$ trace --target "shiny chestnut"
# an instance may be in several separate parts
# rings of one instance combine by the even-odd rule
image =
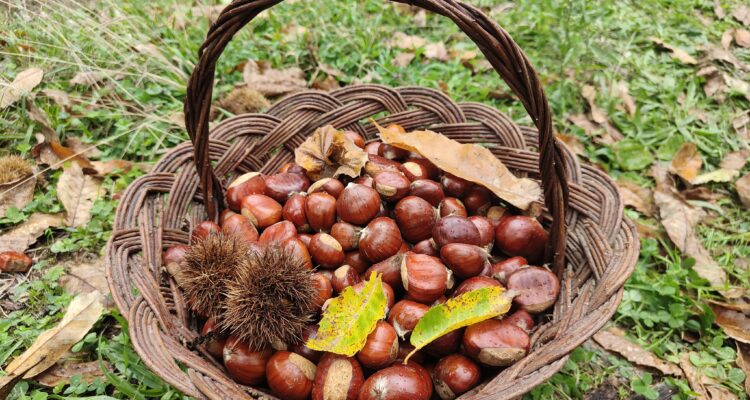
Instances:
[[[263,229],[280,221],[282,214],[282,207],[280,203],[268,196],[260,194],[252,194],[243,198],[241,205],[242,215],[248,218],[257,227]]]
[[[478,246],[462,243],[449,243],[440,248],[440,258],[453,272],[456,277],[462,279],[468,278],[479,275],[482,271],[489,263],[488,259],[489,255],[486,250]]]
[[[343,265],[334,271],[333,276],[331,283],[333,287],[335,293],[339,293],[343,291],[346,287],[349,287],[361,282],[360,276],[354,268],[348,265]]]
[[[507,278],[507,286],[509,290],[513,290],[519,293],[513,300],[513,302],[528,312],[533,314],[542,312],[554,304],[560,291],[560,282],[556,275],[548,269],[543,267],[530,266],[516,271]]]
[[[402,245],[403,241],[400,231],[396,223],[392,219],[385,217],[378,217],[370,222],[363,231],[360,238],[359,245],[360,252],[371,262],[375,263],[384,260],[398,252]]]
[[[432,374],[435,391],[442,400],[451,400],[467,392],[477,386],[481,381],[481,370],[479,366],[466,356],[459,354],[451,354],[439,360],[434,369]]]
[[[284,204],[282,210],[282,215],[283,219],[293,223],[298,232],[306,232],[310,230],[310,226],[307,220],[305,207],[306,201],[306,194],[300,193],[295,193]]]
[[[463,348],[467,355],[485,365],[492,367],[499,367],[511,365],[527,354],[530,346],[530,338],[524,330],[509,322],[493,319],[489,319],[470,326],[466,328],[463,339]]]
[[[334,238],[328,234],[324,233],[318,233],[312,237],[310,242],[309,251],[314,261],[324,269],[335,269],[342,265],[344,258],[344,252],[339,242]]]
[[[383,368],[395,362],[398,355],[399,347],[399,342],[397,334],[394,328],[387,322],[381,320],[377,322],[375,329],[369,334],[363,347],[356,356],[359,361],[365,368],[376,369]]]
[[[229,374],[234,380],[244,385],[256,385],[262,382],[266,375],[266,364],[273,354],[273,350],[267,349],[256,351],[250,349],[247,344],[241,341],[236,337],[230,336],[227,340],[223,350],[223,360]]]
[[[280,221],[266,228],[261,234],[258,240],[260,243],[265,245],[275,243],[280,243],[290,238],[296,237],[297,231],[293,223],[289,221]]]
[[[402,173],[398,171],[384,171],[377,173],[374,177],[374,188],[380,195],[383,200],[394,202],[400,200],[409,192],[411,183],[407,177]]]
[[[265,180],[266,187],[265,194],[280,203],[284,203],[292,194],[306,191],[311,183],[305,175],[287,172],[268,176]]]
[[[453,197],[446,197],[439,203],[438,210],[440,217],[445,217],[451,215],[466,217],[468,216],[467,210],[466,208],[460,199]]]
[[[387,320],[394,328],[401,339],[405,339],[411,332],[422,317],[430,308],[428,305],[409,300],[403,300],[396,302],[389,312]]]
[[[409,295],[416,301],[429,304],[436,300],[445,293],[445,291],[453,286],[453,281],[452,274],[438,258],[409,252],[411,253],[406,253],[402,262],[401,270],[402,284]]]
[[[425,200],[419,197],[413,196],[407,196],[398,202],[394,208],[394,218],[399,228],[404,239],[410,242],[415,243],[430,238],[437,219],[435,209]]]
[[[363,384],[358,400],[429,400],[432,394],[432,383],[425,380],[430,378],[427,373],[427,378],[417,370],[408,366],[400,364],[396,364],[387,368],[379,370],[369,377]]]
[[[221,230],[225,234],[229,234],[234,235],[247,243],[255,242],[259,240],[259,235],[256,227],[246,216],[234,213],[226,218],[222,224]]]
[[[257,172],[248,172],[238,177],[227,186],[226,197],[227,203],[232,210],[237,211],[241,211],[241,203],[243,198],[251,194],[263,194],[265,191],[265,177],[261,174]]]
[[[545,249],[547,244],[548,234],[537,220],[533,218],[525,216],[509,216],[502,219],[497,226],[495,230],[495,244],[500,251],[510,256],[521,256],[528,260],[531,264],[538,264],[543,261]]]
[[[312,193],[307,196],[305,206],[305,212],[308,223],[314,231],[329,231],[336,221],[336,216],[337,202],[336,198],[329,194],[324,192],[315,192],[317,193]]]
[[[336,202],[337,215],[343,221],[356,225],[363,225],[368,223],[380,212],[381,206],[380,198],[378,192],[371,187],[358,184],[349,184],[342,192]]]
[[[217,224],[211,221],[202,221],[194,227],[191,236],[191,243],[203,240],[210,235],[217,234],[221,232],[221,227]]]
[[[449,243],[463,243],[475,245],[479,245],[481,241],[479,232],[476,226],[467,218],[453,215],[438,219],[433,230],[433,238],[437,246],[441,247]]]
[[[363,228],[344,222],[337,222],[330,228],[330,235],[334,237],[342,246],[343,250],[347,252],[358,248],[361,234]]]
[[[364,375],[361,367],[359,363],[355,358],[343,356],[331,353],[325,353],[317,366],[317,370],[312,391],[312,400],[357,400],[364,381]]]
[[[422,198],[429,202],[434,207],[438,207],[441,201],[445,198],[445,194],[441,185],[438,183],[431,180],[423,179],[419,179],[412,182],[411,181],[409,195],[416,196]]]
[[[447,173],[442,176],[441,182],[446,194],[449,196],[460,198],[467,194],[472,187],[473,183],[448,173]]]
[[[503,287],[500,283],[494,279],[482,276],[475,276],[465,280],[458,285],[452,296],[455,297],[459,296],[468,292],[486,287]]]
[[[316,366],[309,360],[298,354],[287,351],[277,351],[269,360],[266,367],[267,382],[273,393],[283,399],[294,400],[306,400],[309,396],[311,392],[316,373]]]
[[[335,198],[338,198],[341,193],[344,189],[344,185],[340,180],[333,178],[324,178],[313,183],[308,189],[308,193],[324,192],[329,194]]]

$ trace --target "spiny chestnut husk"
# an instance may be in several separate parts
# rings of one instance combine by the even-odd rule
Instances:
[[[224,289],[227,282],[234,276],[235,272],[246,260],[247,244],[237,236],[221,234],[211,235],[189,247],[181,264],[175,275],[175,279],[182,288],[186,299],[192,310],[200,315],[220,320],[224,303]]]
[[[304,329],[314,314],[317,291],[312,282],[312,272],[305,267],[304,261],[279,247],[272,245],[263,250],[249,253],[242,264],[237,268],[234,279],[226,283],[226,293],[225,312],[221,325],[233,335],[248,343],[250,348],[257,349],[268,347],[281,343],[290,344],[298,342]]]

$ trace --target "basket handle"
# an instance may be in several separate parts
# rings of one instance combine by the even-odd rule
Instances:
[[[473,40],[497,72],[520,100],[537,127],[539,134],[539,168],[547,207],[552,217],[552,223],[546,260],[552,260],[556,271],[560,274],[563,264],[566,238],[565,213],[568,201],[567,173],[561,150],[553,135],[551,113],[544,91],[533,67],[527,57],[506,31],[476,8],[455,0],[391,0],[417,6],[449,18],[466,34]],[[208,147],[209,143],[209,114],[211,103],[216,61],[234,35],[262,11],[281,2],[283,0],[235,0],[226,7],[210,28],[206,38],[199,50],[199,60],[194,69],[188,84],[184,110],[187,130],[194,147],[194,160],[199,176],[206,209],[210,218],[216,220],[223,205],[221,198],[223,191],[210,163]]]

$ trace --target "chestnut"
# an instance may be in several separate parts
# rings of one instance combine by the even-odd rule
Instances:
[[[224,209],[220,214],[219,221],[219,225],[223,226],[226,220],[232,216],[238,214],[233,211],[229,209]]]
[[[522,329],[528,333],[532,331],[535,325],[533,318],[529,313],[524,310],[520,309],[503,319],[507,322],[515,325]]]
[[[361,135],[354,131],[350,130],[346,130],[342,132],[346,138],[350,140],[358,147],[362,149],[366,148],[365,147],[365,141],[363,137]]]
[[[406,175],[409,180],[413,181],[421,179],[429,179],[431,180],[437,178],[439,170],[435,165],[425,158],[410,158],[401,164],[401,171]]]
[[[201,337],[205,339],[204,344],[206,351],[215,358],[221,359],[223,356],[223,351],[226,341],[226,337],[218,332],[214,318],[209,318],[205,323],[201,331]]]
[[[410,181],[403,173],[396,171],[383,171],[378,173],[374,177],[374,188],[380,195],[383,200],[395,202],[403,198],[410,191]]]
[[[463,279],[479,275],[482,271],[489,263],[488,259],[489,255],[486,250],[478,246],[462,243],[449,243],[440,248],[440,257],[445,264],[451,269],[456,277]]]
[[[251,194],[263,194],[266,188],[264,176],[258,172],[248,172],[238,177],[228,185],[226,192],[226,196],[227,203],[231,210],[237,211],[241,211],[241,203],[243,198]]]
[[[355,358],[329,353],[325,353],[318,364],[312,391],[312,400],[357,400],[359,394],[363,384],[364,376],[361,366]]]
[[[463,348],[467,355],[485,365],[492,367],[499,367],[511,365],[527,354],[530,346],[530,337],[524,330],[509,322],[493,319],[489,319],[466,327],[463,339]]]
[[[366,279],[370,276],[372,272],[376,272],[382,274],[382,280],[389,285],[396,291],[400,291],[403,289],[400,271],[402,262],[404,255],[403,253],[398,253],[382,261],[374,264],[365,271],[363,275]]]
[[[296,400],[306,400],[311,392],[316,373],[316,366],[312,362],[298,354],[287,351],[277,351],[269,360],[266,367],[267,382],[273,393],[283,399]]]
[[[453,215],[467,217],[468,215],[466,208],[462,202],[458,198],[452,197],[445,197],[440,203],[438,207],[438,212],[441,218],[446,216]]]
[[[433,239],[431,238],[420,241],[412,247],[411,251],[415,253],[428,255],[435,257],[439,257],[440,253]]]
[[[411,354],[415,347],[407,342],[403,342],[399,344],[399,352],[397,357],[396,362],[403,364],[403,362],[410,353],[411,357],[409,358],[410,362],[420,363],[424,362],[425,358],[424,354],[420,351]]]
[[[428,354],[435,357],[442,357],[457,352],[462,342],[463,329],[458,329],[447,333],[439,337],[424,347],[424,351]]]
[[[310,242],[312,238],[312,235],[304,233],[301,233],[297,235],[297,238],[309,249]]]
[[[376,369],[383,368],[395,362],[398,355],[399,343],[396,331],[391,325],[384,321],[378,321],[374,330],[369,334],[363,347],[356,356],[359,361],[365,368]]]
[[[544,258],[544,254],[547,243],[548,234],[536,219],[526,216],[509,216],[502,219],[498,224],[495,230],[495,243],[498,249],[509,256],[521,256],[527,259],[531,264],[538,264],[542,262]]]
[[[470,215],[484,215],[491,206],[492,194],[487,188],[478,185],[474,185],[462,199],[462,201]]]
[[[306,198],[306,194],[300,193],[296,193],[289,198],[283,206],[282,211],[282,218],[293,223],[298,232],[305,232],[311,230],[307,220],[305,208]]]
[[[392,219],[385,217],[378,217],[371,221],[362,232],[359,243],[360,252],[371,262],[376,263],[386,259],[397,253],[401,247],[403,242],[398,226]]]
[[[352,183],[359,184],[372,188],[374,188],[374,180],[371,176],[367,175],[364,175],[357,178]]]
[[[381,206],[379,194],[371,187],[358,184],[349,184],[342,192],[336,202],[336,208],[338,217],[343,221],[356,225],[364,225],[371,221],[380,211]]]
[[[497,227],[497,226],[502,219],[508,215],[505,208],[501,206],[491,206],[487,211],[485,216],[489,219],[493,226],[493,227]]]
[[[396,132],[401,134],[405,134],[406,132],[405,128],[401,125],[396,123],[392,123],[388,125],[387,125],[385,129],[388,130],[392,130]]]
[[[292,173],[304,176],[306,176],[306,170],[297,164],[293,162],[287,162],[280,167],[278,171],[280,173]]]
[[[435,391],[442,400],[451,400],[462,394],[467,392],[477,386],[481,380],[481,370],[479,366],[467,357],[460,354],[451,354],[439,360],[435,366],[432,374]]]
[[[249,243],[258,241],[259,237],[257,229],[247,217],[239,214],[233,213],[233,215],[228,216],[224,221],[221,229],[223,233],[235,235],[243,241]]]
[[[311,275],[312,285],[316,288],[317,292],[314,303],[315,309],[320,309],[327,300],[333,296],[333,289],[332,285],[331,280],[326,274],[320,272],[316,272]]]
[[[394,217],[404,239],[410,242],[415,243],[427,239],[431,237],[433,228],[436,222],[437,218],[435,210],[427,201],[419,197],[413,196],[407,196],[398,202],[394,208]]]
[[[378,141],[374,141],[366,144],[364,148],[365,152],[369,155],[378,155],[380,146],[384,143]]]
[[[320,359],[323,353],[323,352],[310,349],[306,344],[309,340],[317,337],[318,325],[307,325],[302,332],[301,339],[299,342],[291,346],[290,349],[291,351],[300,355],[306,358],[312,362],[317,363]]]
[[[350,251],[345,254],[345,258],[344,263],[351,266],[361,274],[363,274],[370,266],[370,264],[365,258],[359,251]]]
[[[452,297],[456,297],[471,291],[479,289],[486,287],[493,287],[491,286],[503,287],[500,283],[494,279],[488,277],[480,276],[476,276],[465,280],[460,283],[452,295]]]
[[[162,263],[170,274],[174,276],[180,269],[180,264],[184,259],[189,247],[185,245],[175,245],[167,248],[162,255]],[[16,253],[14,252],[4,252],[0,254],[0,259],[4,257],[6,253]],[[0,268],[3,272],[7,272],[5,268]],[[6,260],[6,266],[9,264]],[[28,260],[23,261],[27,262]],[[14,258],[18,257],[11,257]]]
[[[379,370],[369,377],[363,384],[358,400],[429,400],[432,394],[432,382],[425,382],[425,375],[415,368],[400,364],[397,364],[384,369]]]
[[[479,245],[489,252],[492,250],[494,242],[495,236],[494,234],[495,228],[489,218],[482,216],[470,216],[469,219],[477,228],[479,232],[480,236],[480,243]]]
[[[365,173],[373,177],[381,173],[386,171],[393,172],[401,173],[401,164],[396,161],[391,160],[380,156],[374,155],[369,155],[366,163],[364,167]]]
[[[333,276],[331,283],[333,287],[335,293],[339,293],[343,291],[346,287],[352,286],[356,284],[361,282],[360,276],[354,268],[348,265],[343,265],[334,271]]]
[[[387,320],[394,328],[401,339],[405,339],[411,332],[422,317],[430,308],[428,305],[409,300],[400,300],[390,309]]]
[[[344,251],[350,251],[358,248],[361,234],[362,228],[353,225],[346,222],[337,222],[330,228],[330,235],[332,236],[341,244]]]
[[[341,193],[344,189],[343,183],[337,179],[333,178],[324,178],[313,183],[308,189],[308,193],[324,192],[329,194],[335,198],[338,198]]]
[[[408,157],[410,153],[408,150],[402,149],[392,145],[388,144],[382,144],[378,149],[378,155],[385,158],[393,160],[402,160]]]
[[[419,179],[412,182],[411,181],[409,194],[415,196],[425,199],[429,203],[434,207],[438,207],[441,201],[445,198],[445,194],[440,184],[431,180],[423,179]]]
[[[266,187],[265,194],[280,203],[284,203],[292,194],[306,191],[310,185],[310,181],[305,175],[287,172],[268,176],[265,180]]]
[[[387,310],[391,309],[395,303],[395,294],[391,286],[387,282],[382,282],[382,286],[384,295],[386,299],[387,305]],[[353,290],[357,293],[359,293],[363,290],[369,277],[364,277],[363,276],[364,280],[352,286]]]
[[[230,336],[227,340],[223,350],[223,360],[229,374],[235,381],[244,385],[256,385],[262,382],[266,375],[266,364],[274,352],[269,349],[265,349],[257,351],[251,350],[247,345],[236,337]]]
[[[309,251],[314,261],[324,269],[335,269],[342,265],[344,258],[344,253],[342,247],[338,241],[327,233],[318,233],[312,237],[310,242]]]
[[[452,274],[438,258],[409,252],[405,254],[402,262],[401,271],[402,282],[405,289],[412,298],[416,301],[428,304],[433,302],[445,293],[445,291],[453,286],[453,281]]]
[[[258,240],[259,243],[264,244],[279,243],[287,239],[296,237],[297,231],[293,223],[289,221],[280,221],[266,228],[261,234]]]
[[[329,194],[324,192],[318,192],[307,195],[305,206],[305,212],[308,223],[314,231],[329,231],[336,221],[336,216],[337,202],[336,198]]]
[[[203,240],[210,235],[219,233],[222,231],[219,225],[211,221],[202,221],[194,227],[191,236],[191,243]]]
[[[492,264],[491,271],[491,277],[495,279],[504,284],[507,283],[507,279],[515,272],[529,264],[524,257],[516,256],[500,261],[496,263]]]
[[[314,266],[313,265],[311,256],[307,247],[299,238],[295,237],[290,237],[280,242],[280,247],[284,249],[287,252],[298,257],[303,263],[306,268],[311,270]]]
[[[533,314],[539,313],[545,310],[554,304],[560,291],[560,282],[556,275],[548,269],[543,267],[531,266],[519,269],[507,278],[507,286],[509,290],[517,291],[518,295],[512,301],[522,309]]]
[[[257,227],[262,229],[281,221],[282,207],[280,203],[268,196],[260,194],[251,194],[242,199],[241,205],[242,215],[248,218]]]
[[[437,246],[441,247],[449,243],[463,243],[475,245],[479,245],[481,241],[479,232],[475,225],[467,218],[459,216],[452,215],[446,217],[440,218],[436,223],[433,229],[433,238]]]
[[[467,194],[472,187],[473,183],[448,173],[445,173],[441,179],[441,183],[447,195],[459,198]]]

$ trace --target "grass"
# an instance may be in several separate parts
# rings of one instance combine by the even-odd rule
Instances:
[[[732,121],[750,108],[743,96],[730,96],[721,103],[705,95],[695,67],[682,64],[655,48],[649,38],[655,36],[696,56],[703,45],[718,46],[723,31],[740,26],[735,19],[714,17],[712,0],[625,1],[539,0],[519,3],[491,15],[514,36],[541,74],[559,132],[575,135],[585,146],[584,158],[604,168],[611,176],[653,187],[647,168],[653,162],[669,160],[684,141],[698,145],[707,170],[715,169],[725,154],[748,146],[732,128]],[[41,94],[30,100],[47,113],[60,138],[75,137],[99,146],[103,158],[152,163],[168,149],[187,139],[185,132],[174,120],[182,108],[187,80],[209,23],[206,17],[190,9],[195,5],[176,0],[83,2],[54,0],[30,4],[16,0],[0,0],[0,76],[5,82],[29,66],[40,66],[46,73],[40,88],[68,92],[73,103],[67,110]],[[393,66],[393,58],[402,51],[386,45],[395,31],[417,35],[459,51],[477,49],[450,21],[429,14],[424,27],[415,26],[411,14],[398,12],[380,0],[317,0],[313,8],[310,2],[285,2],[238,34],[225,51],[217,67],[216,98],[225,94],[243,78],[235,66],[248,59],[267,60],[275,67],[300,66],[312,82],[321,62],[343,72],[342,85],[364,80],[389,85],[418,85],[446,90],[457,101],[480,101],[496,107],[521,123],[530,123],[519,103],[494,94],[508,90],[491,70],[470,71],[457,60],[440,62],[419,57],[406,68]],[[625,297],[614,319],[635,340],[663,358],[674,362],[686,350],[699,353],[692,362],[742,398],[744,374],[735,365],[735,344],[713,322],[713,316],[705,301],[718,295],[690,268],[694,261],[683,256],[665,239],[644,238],[637,269],[626,285]],[[7,300],[24,303],[21,309],[7,314],[0,323],[0,361],[4,364],[31,344],[40,331],[54,325],[70,298],[56,283],[61,270],[56,264],[81,252],[102,253],[117,202],[111,197],[143,172],[137,170],[105,180],[108,195],[97,202],[93,222],[86,228],[50,231],[40,246],[43,260],[34,267],[31,279],[4,295]],[[19,399],[68,398],[105,395],[117,398],[177,398],[182,397],[146,369],[128,343],[126,321],[112,310],[77,348],[76,357],[111,362],[115,371],[89,385],[79,380],[49,390],[31,381],[22,381],[10,396]],[[576,350],[562,372],[529,394],[528,398],[580,398],[605,384],[612,384],[617,397],[636,395],[651,399],[668,392],[678,399],[694,396],[684,379],[664,377],[644,370],[588,344]],[[750,214],[738,204],[731,184],[711,184],[710,189],[730,194],[714,206],[714,216],[699,226],[700,238],[734,280],[748,287],[748,237]],[[585,111],[581,90],[585,83],[597,88],[597,103],[626,138],[613,146],[598,145],[584,131],[568,122],[567,116]],[[40,127],[30,118],[23,102],[0,112],[0,154],[29,155]],[[46,171],[47,183],[24,210],[13,210],[0,221],[0,230],[24,221],[33,212],[62,212],[53,187],[60,172]],[[621,109],[621,101],[610,91],[618,81],[626,81],[639,109],[633,117]],[[104,78],[92,87],[70,84],[70,79],[80,71],[98,72]],[[492,0],[475,0],[470,2],[491,11],[498,3]],[[630,209],[628,216],[645,224],[659,225]],[[733,48],[736,57],[750,63],[750,50]],[[308,29],[304,35],[285,34],[297,24]],[[729,14],[741,1],[721,1]],[[157,54],[142,45],[154,44]]]

